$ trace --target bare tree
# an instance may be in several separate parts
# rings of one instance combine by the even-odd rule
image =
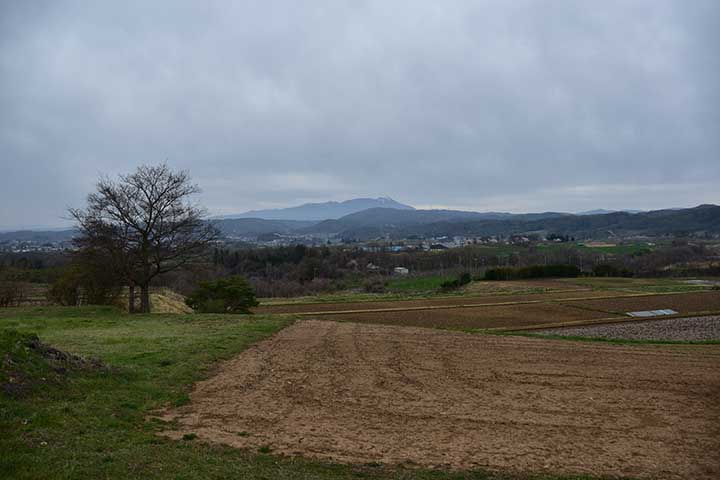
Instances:
[[[120,176],[117,182],[103,176],[98,183],[96,192],[88,195],[86,209],[71,209],[70,212],[77,222],[82,235],[77,240],[79,247],[103,250],[109,259],[109,265],[129,286],[129,309],[132,314],[135,310],[135,289],[140,288],[140,311],[146,313],[150,311],[149,296],[149,286],[156,276],[177,269],[202,254],[208,244],[217,238],[217,230],[206,219],[206,210],[190,202],[190,197],[200,191],[198,186],[192,183],[187,171],[172,171],[166,164],[156,166],[141,166],[132,174]]]

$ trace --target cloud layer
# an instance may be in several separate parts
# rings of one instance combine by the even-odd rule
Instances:
[[[720,181],[720,55],[720,3],[713,0],[539,1],[312,1],[203,2],[159,1],[147,2],[2,2],[0,19],[0,225],[58,224],[68,205],[81,205],[99,173],[130,172],[137,164],[163,162],[189,170],[204,190],[201,199],[215,214],[350,197],[389,195],[412,205],[519,211],[670,207],[720,201],[716,186]]]

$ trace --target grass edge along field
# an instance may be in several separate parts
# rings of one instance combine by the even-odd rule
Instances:
[[[199,442],[190,436],[180,442],[158,437],[156,433],[169,427],[151,419],[152,413],[166,406],[186,403],[193,383],[210,375],[219,361],[233,357],[256,342],[274,334],[293,322],[290,316],[188,315],[169,314],[133,316],[125,315],[112,308],[87,307],[5,309],[0,312],[0,336],[10,329],[24,333],[37,332],[41,341],[71,353],[99,358],[108,369],[81,371],[68,370],[58,382],[50,382],[49,377],[31,378],[35,389],[19,399],[0,393],[0,477],[9,479],[64,478],[164,478],[183,479],[212,478],[283,479],[310,478],[323,480],[364,478],[395,479],[559,480],[582,479],[591,477],[482,472],[447,472],[419,470],[411,466],[341,465],[295,457],[273,456],[270,447],[260,452],[246,451]]]

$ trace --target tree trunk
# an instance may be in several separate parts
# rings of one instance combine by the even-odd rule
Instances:
[[[149,287],[148,285],[141,285],[141,313],[150,313]]]
[[[129,285],[128,302],[128,311],[131,315],[132,314],[136,313],[135,304],[135,286],[136,285],[133,284]]]

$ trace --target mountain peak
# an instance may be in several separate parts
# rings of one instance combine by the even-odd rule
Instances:
[[[337,219],[347,215],[372,208],[389,208],[405,210],[414,210],[414,207],[400,203],[387,196],[375,198],[358,198],[341,201],[331,201],[319,203],[308,203],[293,207],[272,209],[254,210],[235,215],[225,215],[217,218],[227,219],[240,218],[260,218],[270,220],[286,220],[319,221],[331,219]]]

